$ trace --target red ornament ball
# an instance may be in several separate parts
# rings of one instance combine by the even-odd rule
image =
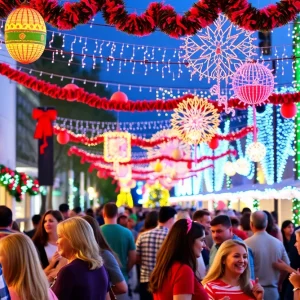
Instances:
[[[187,165],[187,167],[190,171],[192,168],[192,162],[188,162]]]
[[[213,150],[217,149],[219,145],[219,139],[217,137],[213,137],[209,143],[208,142],[209,147]]]
[[[74,92],[76,90],[80,88],[76,85],[72,83],[69,84],[67,84],[64,88],[64,89],[69,90]],[[70,102],[76,101],[76,96],[75,98],[70,98],[66,100]]]
[[[67,131],[64,131],[60,132],[57,136],[57,142],[60,144],[64,145],[68,143],[70,139],[70,136]]]
[[[110,101],[118,102],[120,103],[124,103],[128,102],[128,98],[126,94],[120,91],[115,92],[112,96],[111,95]]]
[[[280,111],[282,116],[283,117],[288,119],[293,118],[296,116],[297,112],[297,107],[295,103],[291,102],[292,103],[286,103],[282,104]]]

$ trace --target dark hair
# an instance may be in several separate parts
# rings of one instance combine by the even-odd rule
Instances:
[[[82,211],[81,207],[79,206],[76,207],[71,210],[73,211],[77,214],[80,214]]]
[[[17,222],[15,221],[12,222],[12,228],[11,226],[12,230],[14,230],[20,232],[20,228]]]
[[[120,215],[117,219],[117,224],[120,224],[120,220],[123,219],[127,219],[129,218],[125,215]]]
[[[293,222],[290,220],[286,220],[282,223],[281,230],[283,238],[283,241],[284,245],[289,242],[286,237],[284,231],[284,229],[290,225],[291,224],[294,226]]]
[[[149,284],[151,292],[154,293],[161,289],[164,281],[167,277],[169,271],[173,264],[177,262],[188,265],[193,271],[196,275],[197,267],[197,259],[193,249],[194,243],[196,239],[205,236],[205,231],[203,226],[195,222],[193,222],[190,230],[187,234],[188,226],[188,219],[182,219],[175,222],[170,231],[164,241],[157,255],[157,260],[155,268],[151,274]]]
[[[240,220],[240,225],[244,231],[251,231],[250,222],[251,217],[251,213],[246,213],[244,214],[243,214]]]
[[[161,208],[158,215],[158,219],[160,223],[165,223],[172,218],[177,214],[176,210],[172,207],[168,206],[163,206],[165,207],[161,207]]]
[[[230,217],[231,222],[232,226],[237,227],[238,227],[240,223],[239,224],[239,220],[235,217]]]
[[[4,205],[0,205],[0,227],[7,227],[11,225],[13,220],[13,215],[11,209]]]
[[[273,236],[277,234],[278,232],[278,230],[276,226],[275,227],[275,223],[274,220],[272,216],[269,212],[264,210],[263,212],[267,215],[267,223],[266,232]]]
[[[149,212],[146,216],[144,226],[144,230],[147,230],[152,229],[156,227],[157,227],[158,223],[158,212],[156,211],[153,211]]]
[[[64,213],[69,211],[69,205],[66,203],[62,203],[64,204],[59,205],[59,211]]]
[[[205,216],[210,216],[210,215],[209,211],[205,210],[196,210],[198,211],[194,212],[193,217],[193,221],[195,221],[199,219],[201,219]]]
[[[44,223],[46,216],[50,214],[51,215],[58,221],[58,223],[64,220],[64,219],[60,211],[56,210],[48,210],[42,217],[42,219],[38,225],[37,229],[32,239],[34,243],[44,246],[47,244],[48,240],[48,235],[44,227]]]
[[[115,203],[109,202],[104,205],[104,212],[107,218],[115,218],[118,214],[118,208]]]
[[[124,211],[125,210],[128,210],[129,211],[129,215],[133,214],[133,210],[129,207],[125,207]]]
[[[228,228],[232,226],[232,224],[230,218],[226,215],[218,215],[220,216],[216,216],[211,222],[211,226],[223,225],[224,226]]]
[[[90,224],[93,230],[94,236],[98,245],[99,245],[100,250],[106,250],[111,252],[115,257],[119,264],[120,264],[118,257],[115,254],[108,244],[100,229],[98,222],[92,217],[88,215],[81,217],[85,220]]]
[[[94,212],[92,208],[88,208],[86,211],[86,215],[88,215],[92,217],[94,217]]]
[[[41,215],[37,214],[35,215],[33,215],[31,219],[33,224],[36,225],[38,225],[41,220]]]
[[[243,208],[241,214],[242,212],[242,215],[246,213],[250,213],[251,215],[251,211],[252,212],[250,208],[246,207]]]
[[[278,215],[276,211],[272,211],[271,214],[275,223],[277,224],[278,222]]]

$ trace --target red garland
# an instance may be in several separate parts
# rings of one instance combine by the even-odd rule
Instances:
[[[106,179],[109,177],[115,178],[115,173],[112,169],[96,166],[92,164],[88,170],[88,172],[93,172],[93,170],[96,170],[101,172],[101,178]],[[131,173],[141,175],[158,174],[153,171],[144,171],[142,170],[138,171],[133,169]],[[213,164],[194,170],[192,170],[188,173],[198,173],[213,167]],[[145,181],[151,178],[144,176],[139,176],[135,175],[137,176],[132,176],[131,180],[132,179],[138,181]],[[177,178],[175,176],[174,181],[187,179],[193,176],[198,176],[195,174],[190,174],[189,176]],[[162,179],[167,177],[162,175],[160,176],[154,178],[156,179]]]
[[[76,134],[73,132],[64,128],[62,128],[55,124],[54,129],[54,134],[57,135],[63,132],[67,132],[70,138],[70,142],[79,143],[89,146],[95,146],[100,144],[104,142],[104,138],[102,134],[95,137],[90,138],[82,134]],[[178,138],[176,137],[164,138],[160,138],[156,140],[150,139],[146,139],[140,138],[136,136],[131,136],[131,145],[144,148],[152,148],[161,144],[173,140]],[[243,128],[239,131],[230,133],[226,135],[215,134],[215,137],[220,140],[233,141],[240,139],[244,137],[253,131],[253,126],[250,126]]]
[[[234,150],[229,150],[217,156],[203,156],[200,158],[192,160],[190,159],[181,159],[177,160],[172,157],[168,156],[160,156],[149,158],[136,159],[132,159],[128,162],[120,163],[121,165],[136,164],[146,164],[159,160],[167,160],[175,162],[197,163],[201,163],[203,161],[208,160],[212,160],[214,161],[225,156],[232,155],[236,156],[237,152]],[[69,156],[74,155],[81,157],[81,163],[86,163],[84,162],[93,163],[106,163],[103,157],[104,156],[92,154],[74,146],[69,149],[68,154]]]
[[[178,14],[172,6],[158,2],[150,3],[145,12],[140,15],[133,13],[128,14],[123,0],[81,0],[75,3],[68,2],[61,6],[57,0],[30,0],[30,6],[40,12],[44,19],[53,26],[64,30],[73,28],[79,24],[87,24],[101,10],[107,24],[114,25],[117,29],[127,33],[142,36],[148,35],[153,32],[158,28],[169,36],[177,38],[181,36],[194,34],[199,30],[208,26],[217,19],[219,13],[222,12],[228,17],[230,21],[247,30],[258,31],[256,30],[269,31],[277,27],[281,27],[294,19],[300,11],[300,0],[281,0],[275,4],[271,4],[261,9],[254,8],[247,0],[200,0],[192,5],[190,9],[182,15]],[[0,18],[6,18],[13,9],[20,6],[22,1],[18,0],[0,0]]]
[[[115,101],[110,101],[104,97],[102,98],[94,94],[90,94],[81,88],[71,90],[62,88],[54,84],[47,83],[46,81],[40,80],[23,72],[13,69],[8,64],[0,63],[0,74],[26,87],[38,92],[42,93],[55,99],[64,100],[72,100],[77,99],[77,101],[98,109],[109,110],[113,110],[127,112],[131,112],[138,111],[143,112],[159,110],[172,111],[178,106],[178,104],[186,99],[195,97],[192,95],[186,95],[175,100],[153,100],[149,101],[145,100],[141,101],[129,101],[125,103],[124,102],[120,103]],[[300,92],[297,93],[273,94],[269,97],[269,103],[276,105],[293,102],[294,103],[300,102]],[[231,108],[242,110],[246,109],[249,105],[242,103],[238,98],[228,100],[228,107],[233,107]],[[218,111],[220,113],[224,111],[224,106],[219,106],[217,101],[208,101],[213,104]]]

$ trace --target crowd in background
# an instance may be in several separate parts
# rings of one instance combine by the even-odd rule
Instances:
[[[60,205],[59,210],[50,210],[42,215],[32,216],[33,230],[21,233],[9,207],[0,206],[0,299],[25,300],[110,300],[129,300],[137,292],[142,300],[251,300],[285,300],[300,299],[300,232],[289,219],[285,221],[279,227],[276,212],[259,211],[253,212],[248,208],[244,208],[242,212],[231,210],[211,212],[207,210],[180,209],[180,207],[165,207],[154,209],[118,207],[111,201],[95,210],[87,209],[84,213],[79,206],[70,211],[67,204]],[[137,274],[137,283],[131,279]]]

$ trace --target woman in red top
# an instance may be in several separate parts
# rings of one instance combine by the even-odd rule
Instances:
[[[259,300],[263,300],[264,291],[258,282],[257,278],[255,282],[250,280],[250,271],[248,263],[248,251],[246,246],[244,243],[237,240],[226,240],[219,248],[212,265],[202,282],[210,300],[217,300],[224,299],[226,297],[231,300],[250,300],[254,299]]]
[[[205,233],[204,228],[200,224],[193,222],[189,219],[181,219],[176,222],[168,234],[157,255],[156,267],[154,269],[151,275],[149,285],[151,290],[154,295],[154,300],[208,300],[208,296],[200,282],[196,273],[197,267],[197,258],[200,257],[205,238]]]

